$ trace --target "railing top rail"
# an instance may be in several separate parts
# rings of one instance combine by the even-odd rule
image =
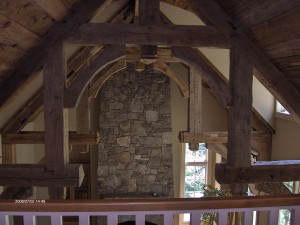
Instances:
[[[259,196],[237,197],[199,198],[192,199],[184,198],[171,198],[165,199],[161,198],[145,199],[115,199],[93,200],[77,200],[73,201],[69,200],[46,200],[46,203],[38,203],[38,201],[26,201],[10,200],[0,200],[0,211],[7,211],[12,212],[16,211],[33,212],[91,212],[132,211],[160,211],[183,210],[219,209],[240,208],[257,208],[264,207],[287,206],[300,205],[300,195],[286,195],[282,196]]]

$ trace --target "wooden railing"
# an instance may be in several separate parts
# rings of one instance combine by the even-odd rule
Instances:
[[[278,213],[280,209],[287,209],[291,211],[291,218],[290,225],[300,224],[300,195],[290,195],[286,196],[264,197],[238,197],[216,198],[183,199],[178,198],[170,199],[139,199],[133,200],[129,199],[109,200],[100,200],[94,201],[90,200],[62,201],[16,200],[0,201],[0,225],[9,225],[9,217],[16,216],[23,216],[24,221],[24,225],[34,225],[36,216],[46,216],[51,217],[51,224],[56,225],[62,225],[62,216],[77,216],[80,225],[90,225],[90,217],[95,216],[106,216],[108,225],[118,225],[118,216],[123,215],[135,215],[135,220],[137,225],[145,225],[145,215],[163,215],[163,225],[169,225],[174,224],[173,219],[175,215],[186,213],[190,213],[191,217],[191,225],[199,225],[202,213],[217,213],[218,217],[217,225],[227,225],[228,213],[235,212],[243,212],[243,225],[252,225],[253,215],[253,211],[268,211],[268,225],[274,225],[278,224]]]

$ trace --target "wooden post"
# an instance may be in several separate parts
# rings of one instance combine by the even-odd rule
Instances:
[[[68,120],[67,115],[67,109],[64,109],[64,93],[66,77],[66,60],[64,54],[64,46],[62,45],[57,48],[57,50],[44,62],[43,73],[44,103],[45,138],[45,161],[47,170],[63,170],[65,165],[69,160],[68,127],[67,122]],[[65,197],[65,188],[57,188],[49,188],[49,198],[60,199]]]
[[[152,1],[144,0],[137,0],[138,2],[138,17],[139,25],[155,25],[159,24],[160,16],[160,1],[158,0],[150,0]],[[141,62],[146,63],[144,64],[149,64],[157,60],[157,46],[155,45],[147,45],[145,46],[141,46]]]
[[[227,164],[235,168],[251,166],[251,143],[252,121],[252,90],[253,70],[253,66],[247,61],[243,57],[235,48],[230,51],[230,87],[233,94],[233,107],[229,108],[228,143],[228,147]],[[232,194],[237,195],[242,195],[246,194],[247,188],[247,184],[236,185],[232,183],[231,188]]]
[[[202,129],[201,127],[202,125],[202,79],[200,75],[196,73],[195,69],[194,68],[190,68],[190,74],[189,78],[190,78],[189,82],[190,86],[189,110],[189,129],[190,133],[194,134],[196,133],[200,133]],[[197,151],[199,148],[199,143],[189,143],[189,149],[193,151]]]

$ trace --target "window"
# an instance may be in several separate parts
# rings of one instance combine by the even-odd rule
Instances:
[[[198,151],[193,151],[189,150],[189,145],[185,143],[185,147],[184,149],[185,153],[184,178],[184,196],[185,198],[189,198],[202,197],[203,195],[203,184],[207,184],[208,164],[208,151],[205,143],[201,143],[200,142]],[[183,222],[189,222],[190,220],[189,214],[184,214],[183,218]]]
[[[276,112],[289,115],[290,114],[277,100],[276,105]]]

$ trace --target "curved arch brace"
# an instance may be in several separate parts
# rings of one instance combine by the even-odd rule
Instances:
[[[154,69],[155,69],[163,73],[171,79],[173,79],[176,83],[181,91],[182,94],[184,98],[189,98],[189,89],[188,87],[182,79],[167,65],[163,62],[161,61],[157,61],[153,63]]]
[[[72,108],[76,107],[83,92],[87,86],[88,84],[95,75],[96,73],[102,69],[107,65],[117,60],[125,55],[125,46],[115,45],[109,45],[111,46],[106,46],[104,49],[93,62],[91,62],[89,66],[86,67],[81,70],[80,71],[73,81],[65,90],[64,95],[64,107],[68,108]]]
[[[126,61],[125,63],[124,59],[113,64],[109,69],[99,76],[99,78],[94,82],[93,83],[89,88],[89,97],[91,98],[95,98],[97,95],[99,91],[102,86],[106,81],[109,78],[114,74],[126,68]]]
[[[201,75],[204,80],[212,90],[215,95],[216,99],[226,108],[230,107],[232,104],[232,94],[228,87],[227,83],[222,79],[220,78],[219,73],[220,73],[205,57],[200,51],[193,49],[189,47],[173,47],[173,57],[184,63],[190,67],[195,68]]]

